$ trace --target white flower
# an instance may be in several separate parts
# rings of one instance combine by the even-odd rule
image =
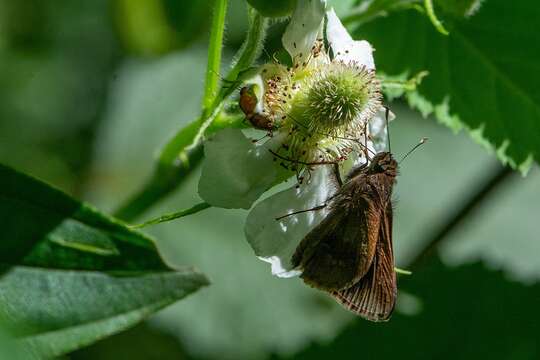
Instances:
[[[338,163],[344,174],[353,166],[365,162],[365,152],[373,154],[384,149],[386,140],[385,111],[382,106],[379,85],[374,73],[373,49],[367,41],[356,41],[352,39],[332,9],[325,11],[325,0],[299,0],[282,40],[284,47],[291,55],[292,66],[274,63],[263,65],[257,78],[252,81],[262,87],[256,108],[259,115],[271,120],[276,129],[268,141],[250,142],[240,130],[227,129],[205,143],[205,161],[199,185],[199,195],[211,205],[229,208],[249,208],[269,188],[295,175],[295,185],[260,202],[252,209],[246,221],[245,234],[256,255],[272,264],[272,274],[283,277],[298,275],[298,271],[292,268],[290,260],[295,248],[305,235],[325,217],[326,209],[298,213],[276,220],[280,216],[323,205],[338,190],[331,163]],[[326,17],[326,38],[331,51],[325,50],[322,35],[325,15]]]
[[[322,34],[325,10],[326,6],[326,1],[312,0],[299,0],[289,24],[284,34],[282,39],[284,47],[293,59],[298,59],[300,54],[306,55],[310,53],[311,49],[319,35]]]
[[[328,23],[327,24],[327,35],[328,41],[335,55],[335,59],[347,62],[355,62],[359,64],[364,65],[370,70],[374,70],[375,68],[374,60],[372,55],[373,49],[369,43],[364,40],[356,41],[352,39],[350,35],[344,27],[335,13],[334,10],[329,10],[327,14]]]
[[[310,209],[325,203],[330,196],[337,190],[337,185],[334,181],[331,171],[328,166],[322,166],[313,173],[310,181],[299,187],[294,186],[276,194],[260,202],[252,209],[246,221],[245,232],[246,237],[258,257],[272,264],[272,274],[282,277],[292,277],[300,273],[292,268],[290,260],[298,244],[312,227],[318,224],[327,214],[326,209],[306,212],[286,217],[277,222],[276,218],[299,210]]]

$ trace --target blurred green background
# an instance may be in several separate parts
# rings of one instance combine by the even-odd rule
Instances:
[[[165,259],[172,264],[192,264],[210,276],[213,285],[164,310],[137,327],[67,356],[72,359],[236,359],[297,358],[438,359],[449,358],[539,359],[540,241],[536,227],[540,214],[540,172],[536,165],[526,177],[511,174],[441,245],[432,256],[415,267],[412,277],[399,277],[400,295],[395,316],[389,324],[371,324],[353,317],[321,293],[304,286],[300,279],[283,280],[271,276],[268,266],[254,256],[242,233],[246,211],[210,210],[194,216],[150,228]],[[206,43],[209,33],[210,1],[181,2],[172,0],[88,0],[82,1],[54,0],[0,0],[0,161],[38,177],[109,212],[142,185],[150,173],[155,152],[177,129],[191,121],[199,113],[206,61]],[[391,124],[392,150],[399,158],[423,136],[431,140],[402,164],[397,188],[394,239],[397,266],[406,267],[424,246],[427,239],[501,167],[495,157],[463,133],[455,134],[432,119],[425,119],[397,101],[390,105],[398,118]],[[231,1],[228,16],[225,56],[229,59],[242,42],[247,25],[245,1]],[[145,215],[144,219],[191,206],[199,201],[196,190],[198,176],[196,172],[182,188]],[[267,45],[269,52],[278,47],[283,24],[272,25]]]

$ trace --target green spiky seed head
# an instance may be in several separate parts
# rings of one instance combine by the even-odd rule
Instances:
[[[336,63],[322,71],[315,73],[299,92],[294,100],[291,111],[294,117],[311,132],[327,134],[332,134],[345,128],[352,126],[362,117],[363,113],[371,111],[373,104],[379,102],[379,86],[373,72],[361,67],[352,66],[341,63]]]

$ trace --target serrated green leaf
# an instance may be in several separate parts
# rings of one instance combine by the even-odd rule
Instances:
[[[540,81],[538,66],[540,62],[540,39],[535,24],[540,16],[540,8],[531,0],[518,2],[509,7],[507,2],[500,0],[492,0],[486,2],[475,15],[466,19],[456,19],[444,22],[450,33],[449,37],[439,34],[425,16],[414,11],[395,13],[361,27],[356,33],[356,38],[367,38],[377,50],[377,68],[390,75],[413,74],[426,69],[430,74],[420,85],[416,96],[409,97],[410,103],[424,112],[434,112],[441,122],[455,129],[464,128],[480,131],[483,142],[498,150],[497,155],[515,167],[523,170],[531,164],[531,159],[540,160],[540,92],[537,85]]]
[[[22,345],[37,358],[48,358],[62,355],[132,326],[151,314],[208,284],[206,277],[193,269],[174,270],[168,267],[157,252],[153,240],[142,234],[53,188],[37,180],[0,164],[0,230],[3,234],[0,243],[0,323],[11,331]]]

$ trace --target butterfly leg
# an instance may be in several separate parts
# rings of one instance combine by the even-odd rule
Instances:
[[[266,134],[260,138],[258,139],[251,139],[252,143],[257,143],[266,138],[270,136],[269,135],[268,133]]]
[[[364,147],[363,145],[364,151],[364,155],[367,162],[371,161],[370,160],[367,144],[368,142],[367,125],[368,125],[366,121],[364,125],[364,131],[363,129],[364,135]]]
[[[343,182],[341,176],[338,163],[334,163],[333,166],[333,170],[335,178],[340,188],[343,186]]]
[[[306,209],[290,213],[276,218],[276,221],[278,221],[289,216],[307,212],[320,210],[326,207],[327,206],[326,202],[325,204],[321,205],[308,209]]]
[[[294,163],[307,166],[326,165],[333,165],[338,163],[335,161],[324,161],[326,160],[311,162],[306,162],[289,158],[288,158],[284,156],[280,155],[274,151],[269,149],[268,151],[276,158],[278,158],[291,163]]]

